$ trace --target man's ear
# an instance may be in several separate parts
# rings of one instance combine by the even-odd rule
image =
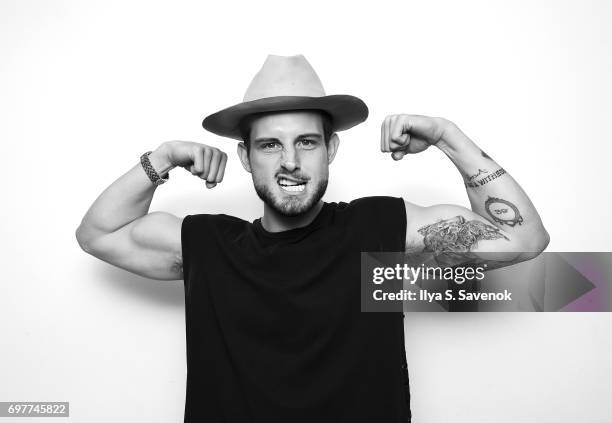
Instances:
[[[338,133],[333,133],[330,137],[327,150],[328,158],[328,164],[331,164],[335,156],[338,149],[340,140],[337,134]]]
[[[244,142],[239,142],[237,148],[237,152],[240,160],[245,170],[250,173],[251,171],[250,162],[249,160],[247,148]]]

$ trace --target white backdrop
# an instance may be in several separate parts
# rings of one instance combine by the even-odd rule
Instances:
[[[172,173],[171,182],[159,188],[151,208],[180,214],[227,213],[251,220],[261,215],[262,206],[237,158],[235,143],[204,132],[200,122],[205,115],[240,101],[251,78],[269,54],[304,54],[319,74],[328,94],[348,93],[361,97],[370,107],[369,121],[340,135],[341,147],[332,166],[326,201],[347,201],[364,195],[395,195],[419,204],[452,203],[470,206],[457,170],[436,148],[397,162],[379,152],[380,123],[387,114],[408,113],[442,116],[455,122],[522,185],[538,209],[551,236],[550,251],[609,251],[611,246],[609,169],[612,55],[611,3],[603,1],[483,1],[269,2],[90,2],[1,0],[0,7],[0,135],[2,154],[0,329],[0,401],[70,401],[72,422],[182,422],[185,394],[185,349],[183,283],[146,280],[101,262],[80,251],[73,233],[90,204],[107,185],[138,162],[140,154],[170,139],[194,140],[220,147],[230,154],[224,182],[212,190],[180,168]],[[609,414],[610,349],[612,345],[612,315],[606,313],[560,314],[440,314],[408,314],[406,333],[414,422],[603,422]]]

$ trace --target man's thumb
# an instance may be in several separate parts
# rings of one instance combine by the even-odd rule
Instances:
[[[405,154],[405,151],[397,151],[392,153],[392,158],[397,161],[397,160],[401,160]]]

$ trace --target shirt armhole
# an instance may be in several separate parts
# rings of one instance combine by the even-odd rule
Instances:
[[[402,197],[397,197],[401,204],[400,203],[399,207],[401,211],[400,222],[400,231],[399,236],[401,240],[400,251],[405,252],[406,247],[407,225],[407,211],[405,201]]]
[[[190,271],[189,273],[191,244],[190,235],[191,231],[190,229],[192,221],[192,215],[188,215],[183,218],[181,225],[181,253],[182,257],[181,259],[183,272],[183,277],[186,295],[189,293],[189,279]]]

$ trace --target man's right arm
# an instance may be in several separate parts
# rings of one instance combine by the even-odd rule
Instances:
[[[84,251],[102,260],[136,274],[153,279],[166,280],[182,279],[181,219],[169,213],[161,212],[148,212],[156,187],[150,180],[139,162],[100,194],[88,210],[76,232],[77,241]],[[222,181],[227,160],[227,155],[219,149],[202,144],[184,141],[171,141],[162,144],[148,156],[154,169],[162,176],[175,167],[180,166],[206,181],[206,187],[211,188]]]

